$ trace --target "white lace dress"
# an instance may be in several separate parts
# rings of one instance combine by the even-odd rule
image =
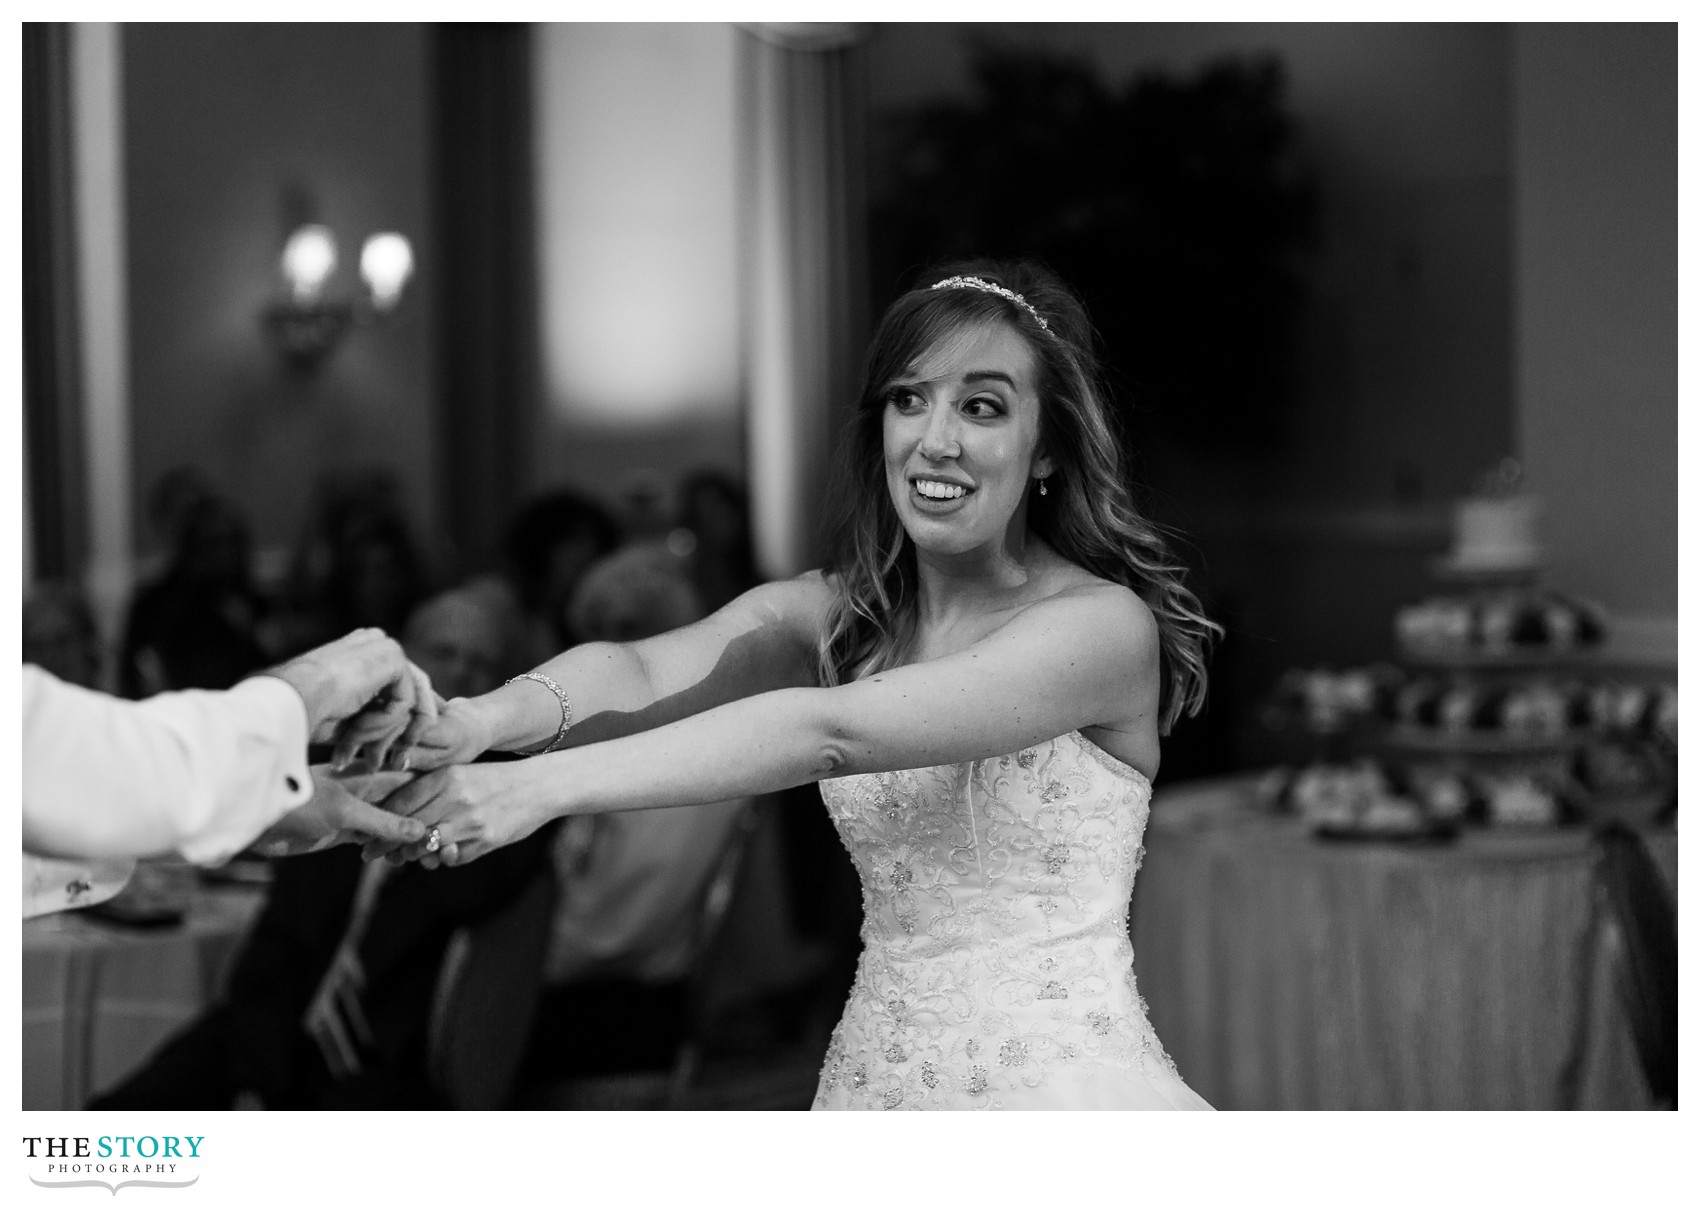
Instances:
[[[826,780],[819,785],[827,808],[860,874],[864,899],[863,949],[852,991],[827,1053],[814,1109],[1210,1109],[1182,1080],[1154,1034],[1135,984],[1127,915],[1149,810],[1149,780],[1074,732],[1014,754],[977,762]]]

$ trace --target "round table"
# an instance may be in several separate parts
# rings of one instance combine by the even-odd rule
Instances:
[[[185,919],[177,925],[141,928],[111,923],[78,911],[24,920],[22,966],[23,1110],[75,1110],[129,1074],[167,1037],[198,1014],[218,996],[235,953],[264,902],[264,888],[229,886],[197,888]]]
[[[1322,841],[1296,821],[1253,808],[1252,780],[1241,778],[1178,785],[1156,796],[1131,914],[1137,976],[1155,1027],[1189,1085],[1223,1109],[1495,1109],[1647,1107],[1650,1099],[1615,985],[1621,941],[1612,919],[1597,912],[1590,836],[1582,829],[1470,829],[1446,845]],[[1646,837],[1657,867],[1675,893],[1676,834],[1667,831]]]

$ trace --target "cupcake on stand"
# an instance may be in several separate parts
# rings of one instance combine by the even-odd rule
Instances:
[[[1641,823],[1674,814],[1676,711],[1674,670],[1629,666],[1608,653],[1606,615],[1598,607],[1545,585],[1539,530],[1540,501],[1523,490],[1518,463],[1507,458],[1454,506],[1452,548],[1433,563],[1436,590],[1396,611],[1393,628],[1398,662],[1359,670],[1291,671],[1276,688],[1265,714],[1267,727],[1308,729],[1320,742],[1313,761],[1301,772],[1283,768],[1267,787],[1267,799],[1311,822],[1323,836],[1432,837],[1466,821],[1501,826],[1545,826],[1606,816]]]
[[[1638,792],[1661,798],[1666,766],[1657,736],[1661,708],[1674,726],[1675,686],[1642,686],[1645,670],[1625,680],[1605,656],[1606,618],[1601,608],[1544,585],[1539,499],[1522,490],[1519,464],[1507,458],[1454,509],[1453,547],[1433,565],[1441,590],[1401,609],[1394,620],[1398,655],[1409,676],[1397,695],[1386,743],[1387,758],[1404,765],[1418,782],[1435,785],[1462,784],[1476,791],[1475,813],[1493,825],[1549,825],[1596,813],[1610,790],[1634,783],[1627,771],[1642,771]]]

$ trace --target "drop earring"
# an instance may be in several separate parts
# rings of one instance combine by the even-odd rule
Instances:
[[[1039,495],[1043,496],[1047,496],[1047,489],[1045,479],[1046,478],[1040,477],[1038,487]]]

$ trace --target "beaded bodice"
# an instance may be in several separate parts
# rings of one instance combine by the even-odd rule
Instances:
[[[863,893],[863,952],[851,996],[827,1055],[816,1106],[987,1107],[1031,1105],[1028,1095],[1102,1071],[1149,1074],[1180,1084],[1155,1038],[1134,984],[1127,915],[1149,809],[1149,780],[1075,732],[1012,754],[963,764],[845,777],[820,783],[827,809],[860,874]]]

